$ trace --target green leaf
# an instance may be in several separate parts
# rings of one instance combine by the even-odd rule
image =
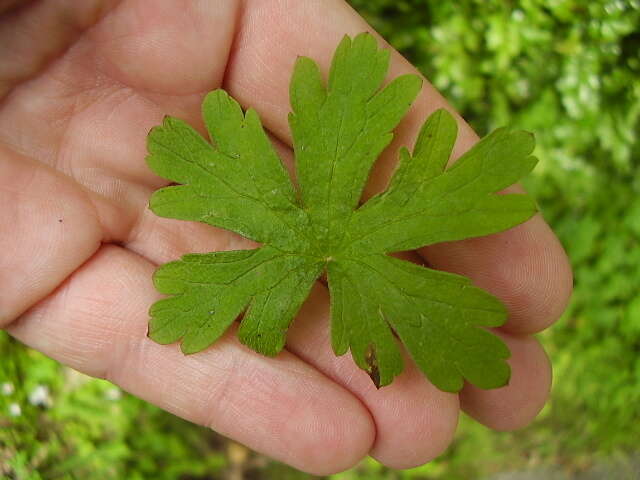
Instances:
[[[244,113],[236,101],[220,89],[208,94],[203,103],[203,115],[212,144],[184,122],[168,117],[148,135],[148,165],[158,174],[179,185],[162,188],[153,194],[149,205],[157,215],[206,223],[229,230],[264,244],[255,250],[191,254],[160,267],[153,276],[157,290],[169,296],[155,303],[150,310],[149,336],[160,344],[180,341],[184,353],[194,353],[212,345],[241,314],[238,336],[243,343],[264,355],[275,355],[285,347],[287,329],[316,280],[326,271],[331,298],[331,344],[339,356],[350,350],[354,361],[370,375],[377,387],[389,384],[403,369],[402,345],[433,384],[444,391],[460,391],[465,380],[485,389],[506,385],[510,376],[507,347],[486,328],[499,326],[506,320],[506,308],[495,298],[474,286],[464,277],[430,269],[392,257],[388,253],[498,232],[522,223],[537,211],[530,196],[497,193],[529,172],[535,165],[533,136],[525,132],[498,129],[478,143],[447,169],[457,132],[455,120],[446,110],[438,110],[425,121],[412,152],[401,148],[400,162],[387,190],[359,206],[362,192],[374,162],[393,137],[393,132],[420,90],[421,80],[415,75],[400,76],[383,87],[389,61],[388,51],[378,49],[373,37],[364,33],[352,39],[345,36],[334,54],[327,87],[315,62],[302,56],[296,63],[290,86],[292,113],[288,116],[293,137],[299,190],[295,189],[253,109]]]

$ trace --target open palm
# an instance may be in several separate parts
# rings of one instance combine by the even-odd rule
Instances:
[[[501,390],[483,391],[467,384],[459,395],[437,391],[408,360],[406,370],[393,384],[378,391],[348,357],[334,357],[329,340],[328,291],[318,283],[289,332],[286,350],[274,359],[261,356],[241,345],[231,332],[205,352],[184,357],[177,346],[159,346],[146,337],[148,307],[159,297],[150,282],[155,266],[188,253],[252,247],[246,239],[206,225],[155,217],[147,208],[150,193],[167,182],[151,173],[144,161],[146,132],[167,114],[180,117],[202,130],[199,107],[205,93],[222,86],[243,104],[257,109],[285,163],[291,164],[290,138],[287,123],[289,77],[297,54],[315,58],[326,73],[333,49],[344,34],[353,35],[371,28],[341,0],[217,0],[205,1],[85,0],[50,0],[22,3],[0,15],[0,326],[27,344],[76,369],[105,379],[179,416],[204,425],[303,470],[323,475],[348,468],[368,453],[391,467],[402,468],[424,463],[442,452],[452,440],[460,408],[491,428],[512,429],[528,424],[544,403],[550,387],[550,367],[543,350],[531,334],[549,326],[563,310],[571,289],[571,275],[563,250],[540,216],[510,231],[488,237],[428,247],[412,254],[433,266],[469,276],[478,285],[494,293],[509,307],[509,322],[497,332],[511,348],[512,382]],[[446,102],[428,85],[396,132],[396,138],[375,169],[367,192],[382,189],[392,170],[398,145],[411,145],[425,116]],[[458,156],[478,139],[469,127],[459,118]],[[392,54],[391,76],[416,71],[399,54]]]

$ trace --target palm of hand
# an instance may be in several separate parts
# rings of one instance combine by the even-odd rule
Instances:
[[[222,86],[245,105],[256,107],[285,161],[290,163],[287,84],[297,54],[315,57],[326,70],[333,48],[344,33],[356,34],[368,26],[341,1],[293,1],[145,2],[141,0],[68,2],[62,0],[29,4],[0,16],[0,252],[0,325],[22,341],[69,365],[91,375],[105,377],[129,391],[187,419],[207,426],[304,470],[325,474],[347,468],[368,452],[391,467],[401,468],[423,463],[441,452],[451,442],[460,406],[478,420],[495,429],[512,429],[530,422],[545,401],[550,383],[549,365],[542,348],[529,334],[543,329],[561,313],[570,290],[570,272],[561,248],[540,216],[505,234],[424,249],[414,255],[426,257],[431,265],[464,274],[502,299],[510,309],[510,321],[498,331],[513,351],[511,385],[497,391],[481,391],[469,385],[458,395],[439,392],[408,361],[405,374],[379,392],[349,358],[333,356],[328,338],[328,292],[318,284],[289,333],[287,350],[274,359],[261,357],[239,344],[232,333],[202,354],[184,357],[175,346],[165,348],[146,339],[147,309],[157,297],[150,280],[155,266],[187,253],[249,247],[247,241],[227,232],[203,225],[158,218],[146,209],[150,192],[165,184],[144,163],[146,132],[167,113],[200,127],[199,106],[205,92]],[[392,169],[396,144],[411,145],[423,118],[445,102],[431,89],[426,87],[371,179],[371,191],[383,185]],[[457,152],[468,148],[477,137],[462,123]],[[392,59],[392,75],[413,71],[398,55]]]

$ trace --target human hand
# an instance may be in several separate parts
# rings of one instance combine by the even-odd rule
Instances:
[[[540,216],[502,234],[424,248],[414,254],[434,267],[467,275],[479,286],[498,296],[509,307],[509,322],[497,331],[512,350],[512,380],[508,387],[484,392],[468,384],[458,395],[437,391],[408,360],[404,374],[379,391],[348,357],[335,357],[330,348],[328,294],[325,285],[317,284],[289,332],[286,352],[270,359],[246,349],[231,332],[207,351],[184,357],[177,346],[159,346],[146,337],[148,307],[159,297],[150,280],[154,267],[187,253],[247,248],[248,242],[232,233],[201,224],[158,218],[146,208],[151,192],[167,183],[149,170],[144,161],[146,133],[168,113],[201,128],[200,104],[205,92],[222,86],[245,106],[255,107],[271,134],[285,163],[291,164],[290,138],[286,117],[289,110],[288,81],[297,54],[315,58],[326,73],[332,52],[342,36],[370,29],[342,0],[263,0],[196,2],[126,0],[50,1],[27,4],[0,17],[0,325],[27,344],[80,371],[113,381],[124,389],[192,422],[200,423],[300,469],[321,475],[346,469],[368,453],[393,468],[411,467],[434,458],[450,444],[461,408],[485,425],[502,431],[526,425],[544,404],[550,385],[550,367],[543,350],[531,334],[546,328],[563,310],[571,289],[571,274],[562,248]],[[427,83],[371,177],[368,194],[383,188],[394,166],[398,145],[411,145],[424,118],[446,103]],[[456,155],[468,149],[478,138],[461,119]],[[394,52],[390,76],[416,71]]]

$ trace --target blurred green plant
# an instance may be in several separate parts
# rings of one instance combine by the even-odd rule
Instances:
[[[369,459],[353,470],[334,476],[334,480],[476,479],[493,472],[556,464],[568,470],[581,470],[601,457],[624,456],[638,449],[640,394],[640,217],[640,150],[638,143],[640,105],[640,0],[593,1],[571,0],[461,0],[453,3],[431,0],[349,0],[379,32],[424,72],[481,135],[505,123],[536,132],[540,164],[527,186],[538,198],[543,212],[568,250],[575,272],[575,293],[568,311],[554,328],[540,335],[554,362],[555,381],[551,402],[532,426],[517,433],[495,433],[464,417],[456,441],[446,455],[428,465],[404,472],[393,472]],[[228,446],[212,432],[182,421],[120,391],[105,381],[87,379],[0,334],[0,477],[34,479],[101,478],[208,479],[225,478],[234,466]],[[244,461],[246,478],[294,480],[310,477],[251,454]]]

